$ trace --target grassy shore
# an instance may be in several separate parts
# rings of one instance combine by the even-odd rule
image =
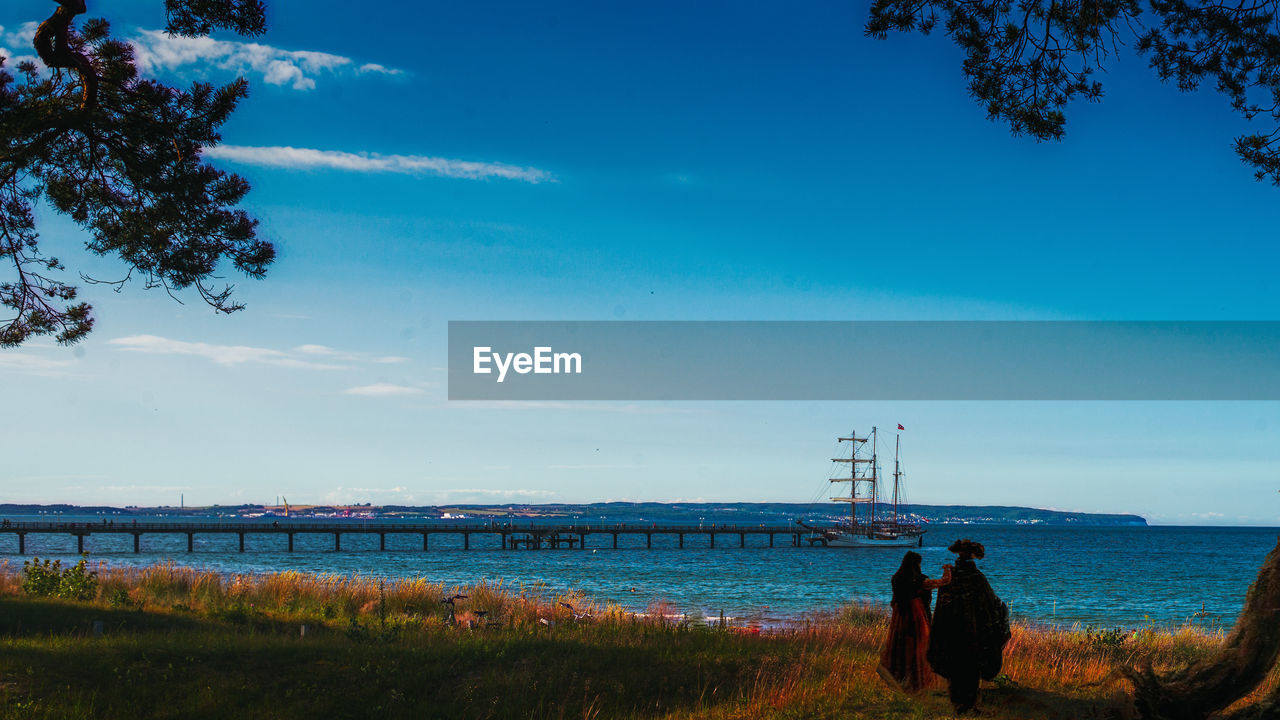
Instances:
[[[875,676],[876,657],[888,624],[881,612],[856,606],[783,630],[707,626],[683,620],[671,608],[655,607],[643,618],[616,607],[596,606],[580,595],[553,596],[538,589],[487,585],[455,589],[421,580],[396,581],[296,573],[230,577],[171,564],[139,569],[99,567],[97,577],[73,599],[34,596],[24,589],[21,567],[0,567],[0,718],[402,718],[927,718],[952,716],[941,686],[911,697],[889,689]],[[993,718],[1089,718],[1124,712],[1126,686],[1111,673],[1119,664],[1150,661],[1158,668],[1175,667],[1210,651],[1222,637],[1189,629],[1177,632],[1097,633],[1016,627],[1006,654],[1005,675],[983,688],[984,715]],[[463,594],[452,606],[441,600]]]

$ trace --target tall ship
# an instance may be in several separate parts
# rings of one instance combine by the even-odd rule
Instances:
[[[840,444],[849,443],[849,457],[831,458],[836,468],[828,482],[841,488],[847,483],[849,492],[831,498],[832,502],[849,504],[849,516],[832,526],[816,527],[800,523],[812,531],[808,542],[829,547],[909,547],[922,545],[925,531],[919,524],[904,521],[899,513],[902,481],[905,475],[902,469],[900,433],[895,438],[894,470],[892,476],[892,500],[882,500],[880,494],[881,475],[877,450],[878,429],[874,426],[866,437],[859,437],[856,431],[838,439]]]

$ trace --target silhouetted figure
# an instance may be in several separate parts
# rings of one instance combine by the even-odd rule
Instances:
[[[918,691],[929,686],[935,678],[926,659],[930,633],[930,609],[933,589],[944,586],[950,582],[951,565],[945,565],[942,579],[930,580],[921,571],[921,555],[909,550],[891,581],[893,593],[891,604],[892,613],[887,641],[882,651],[877,671],[886,682],[909,692]]]
[[[1003,649],[1010,636],[1007,607],[995,594],[985,576],[978,570],[974,560],[983,558],[985,553],[982,544],[969,540],[958,540],[948,548],[958,555],[949,584],[940,589],[932,623],[927,658],[934,672],[948,680],[950,699],[957,714],[973,711],[976,705],[980,678],[990,680],[995,678],[1001,670]]]

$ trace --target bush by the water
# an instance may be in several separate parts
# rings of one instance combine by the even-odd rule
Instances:
[[[24,562],[21,588],[26,594],[45,597],[56,597],[75,600],[90,600],[96,597],[98,589],[98,572],[87,569],[87,558],[82,558],[76,565],[64,569],[60,560],[35,559]]]
[[[1133,634],[1118,627],[1107,629],[1095,629],[1089,626],[1086,630],[1086,642],[1092,647],[1099,650],[1113,650],[1123,648]]]

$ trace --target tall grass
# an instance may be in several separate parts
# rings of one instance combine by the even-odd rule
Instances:
[[[483,701],[492,717],[847,718],[921,718],[950,716],[941,684],[911,697],[887,688],[874,673],[889,622],[883,607],[856,604],[773,628],[700,622],[669,603],[655,603],[642,614],[594,602],[580,593],[554,593],[541,586],[516,586],[493,581],[460,588],[426,580],[291,572],[228,575],[172,564],[137,568],[99,566],[97,598],[87,602],[27,599],[21,596],[20,569],[0,564],[0,600],[28,614],[20,630],[0,619],[0,644],[13,659],[0,651],[0,677],[29,677],[7,691],[0,682],[0,700],[44,702],[50,717],[109,717],[141,696],[178,697],[176,706],[199,715],[201,698],[223,692],[248,704],[273,701],[284,686],[355,707],[396,698],[411,710],[416,699],[464,713]],[[1127,689],[1114,671],[1122,665],[1150,663],[1158,669],[1175,668],[1206,655],[1222,644],[1223,632],[1196,628],[1099,633],[1087,628],[1048,628],[1017,624],[1005,654],[1004,674],[985,690],[984,706],[993,718],[1078,717],[1120,705]],[[198,656],[209,670],[188,683],[165,668]],[[112,617],[107,645],[93,645],[84,618]],[[37,605],[82,619],[41,630]],[[120,667],[143,679],[116,690]],[[305,716],[299,699],[281,716]],[[95,713],[79,714],[72,708],[97,702]],[[61,689],[83,680],[83,688],[68,695]],[[114,642],[119,654],[99,657]],[[299,624],[317,631],[300,638]]]
[[[620,606],[595,604],[579,592],[549,593],[544,586],[509,586],[500,581],[455,587],[421,578],[382,578],[360,575],[316,574],[291,571],[262,574],[224,574],[168,562],[144,567],[120,567],[99,563],[97,601],[114,607],[220,616],[238,613],[271,620],[340,625],[376,619],[382,624],[435,626],[450,624],[520,627],[538,624],[552,626],[558,623],[615,621],[630,617]],[[21,578],[14,568],[0,564],[0,594],[19,594]]]

